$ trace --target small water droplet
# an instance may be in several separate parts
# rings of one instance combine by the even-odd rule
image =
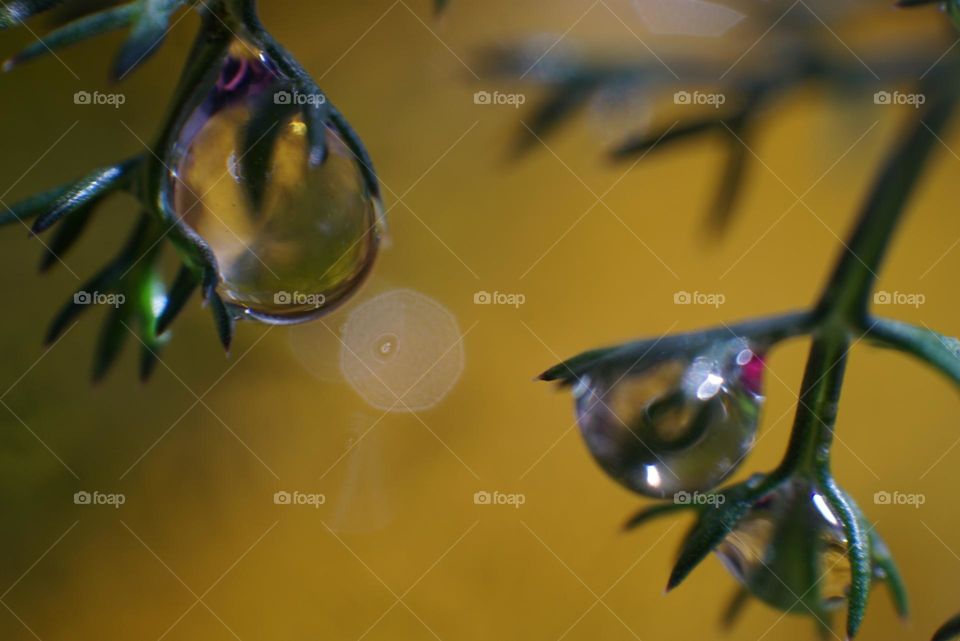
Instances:
[[[795,479],[783,484],[758,500],[737,526],[716,549],[716,553],[725,566],[754,596],[781,610],[820,614],[838,607],[846,600],[851,580],[851,567],[847,556],[848,544],[839,520],[820,492],[805,481]]]
[[[695,358],[681,357],[661,362],[635,373],[607,373],[599,377],[583,377],[574,390],[579,425],[584,439],[596,459],[610,475],[628,487],[644,495],[663,498],[680,491],[704,490],[714,487],[735,470],[754,443],[763,398],[760,394],[760,372],[751,365],[757,358],[740,339],[720,344]],[[744,362],[743,351],[750,351],[751,357]]]

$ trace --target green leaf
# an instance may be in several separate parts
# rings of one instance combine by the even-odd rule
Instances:
[[[93,381],[98,383],[105,377],[120,355],[131,330],[126,322],[130,315],[127,306],[129,300],[111,309],[101,330],[94,358]]]
[[[898,568],[887,546],[876,530],[871,530],[870,536],[874,573],[877,577],[884,581],[887,585],[899,617],[904,620],[909,618],[909,602],[907,590]]]
[[[725,630],[731,629],[741,615],[750,598],[750,593],[745,587],[738,587],[725,607],[721,619],[721,628]]]
[[[8,0],[0,5],[0,30],[20,23],[33,16],[48,10],[61,3],[64,0]]]
[[[154,331],[157,336],[164,334],[173,320],[177,317],[196,288],[200,280],[192,269],[187,266],[182,266],[177,275],[166,298],[166,303],[156,322]]]
[[[86,299],[96,293],[107,293],[115,289],[120,277],[130,264],[124,257],[110,263],[92,278],[83,284],[71,297],[55,316],[47,332],[45,342],[52,345],[72,324],[79,316],[91,306]]]
[[[549,136],[584,107],[604,79],[581,73],[553,89],[546,99],[539,105],[520,131],[513,147],[513,153],[518,156],[541,146],[541,141]]]
[[[139,10],[137,3],[129,3],[80,18],[44,36],[42,40],[38,40],[7,60],[3,65],[3,71],[7,72],[22,63],[82,41],[129,25]]]
[[[619,345],[596,349],[582,353],[546,370],[538,378],[545,381],[557,381],[562,385],[571,385],[585,375],[594,375],[612,372],[621,374],[626,371],[636,372],[667,359],[694,353],[715,342],[741,337],[751,340],[759,351],[763,352],[776,342],[806,333],[811,326],[812,316],[807,312],[796,312],[695,331],[633,341]]]
[[[678,586],[706,556],[710,554],[736,526],[751,508],[754,499],[766,489],[766,484],[760,482],[760,478],[756,476],[745,483],[733,486],[719,493],[725,496],[725,501],[713,507],[703,509],[698,520],[691,529],[683,543],[667,584],[668,591]]]
[[[49,210],[74,184],[70,184],[56,187],[18,202],[11,206],[6,206],[6,211],[0,214],[0,226],[18,222],[25,223],[30,220]]]
[[[647,134],[631,137],[610,151],[610,157],[615,160],[624,160],[644,155],[655,148],[665,147],[671,143],[698,137],[704,134],[717,131],[721,126],[718,118],[709,118],[690,122],[651,134]]]
[[[822,470],[820,482],[826,500],[841,522],[848,542],[848,555],[851,566],[851,583],[848,593],[848,605],[846,630],[848,639],[853,639],[859,630],[864,617],[869,596],[872,575],[870,542],[855,504],[839,489],[827,470]]]
[[[67,217],[57,228],[52,239],[46,245],[39,269],[42,273],[56,264],[69,250],[73,246],[87,226],[95,210],[95,204],[89,204],[75,211],[73,215]]]
[[[165,38],[172,13],[186,2],[183,0],[139,0],[139,12],[135,19],[128,39],[122,47],[114,63],[113,74],[114,79],[121,80],[149,58],[159,47]]]
[[[623,530],[628,531],[634,529],[651,521],[659,517],[671,515],[677,512],[693,509],[697,509],[699,507],[692,504],[682,503],[663,503],[645,507],[629,518],[623,525]]]
[[[141,345],[141,357],[139,371],[139,377],[141,382],[145,383],[149,381],[153,374],[159,361],[160,353],[163,347],[161,343],[157,342],[152,344],[145,344]]]
[[[954,639],[960,638],[960,615],[957,615],[949,620],[937,630],[933,637],[932,641],[950,641]]]
[[[212,290],[207,292],[207,299],[211,309],[219,339],[225,350],[229,353],[235,328],[235,320],[225,303],[216,291]]]
[[[33,232],[38,234],[46,230],[63,217],[85,206],[97,202],[105,196],[123,186],[139,159],[133,159],[115,166],[99,169],[89,174],[85,177],[69,186],[60,197],[53,201],[37,219],[32,228]]]

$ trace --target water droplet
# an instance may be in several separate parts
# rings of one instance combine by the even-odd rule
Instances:
[[[346,381],[373,407],[397,412],[416,411],[432,407],[447,395],[457,382],[463,369],[464,355],[459,325],[455,317],[437,301],[409,289],[398,289],[381,294],[361,304],[348,315],[341,335],[340,366]]]
[[[589,449],[608,474],[631,489],[648,496],[663,498],[680,491],[704,490],[714,487],[735,470],[753,444],[763,401],[760,391],[763,360],[740,339],[718,345],[695,358],[677,358],[661,362],[635,373],[611,373],[581,379],[574,390],[579,426]]]
[[[716,549],[716,553],[725,566],[754,596],[781,610],[805,613],[811,610],[818,615],[838,607],[845,601],[851,580],[847,540],[837,517],[818,490],[805,481],[795,480],[785,483],[758,500],[739,524]]]
[[[355,157],[334,129],[327,126],[328,159],[318,167],[309,166],[307,128],[299,111],[279,123],[261,205],[257,208],[250,197],[241,159],[245,133],[256,105],[283,90],[282,80],[269,56],[248,42],[235,40],[213,87],[200,87],[206,97],[184,120],[168,163],[173,169],[169,178],[172,205],[177,216],[204,240],[217,259],[221,281],[218,291],[225,300],[244,309],[249,316],[265,322],[290,322],[307,320],[327,312],[352,294],[370,271],[379,245],[380,204],[369,190]]]

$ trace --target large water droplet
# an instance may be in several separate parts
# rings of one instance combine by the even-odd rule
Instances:
[[[169,182],[175,214],[207,243],[217,259],[221,281],[218,292],[228,302],[243,308],[250,316],[266,322],[291,322],[313,318],[331,309],[355,291],[372,266],[379,242],[380,205],[368,188],[356,158],[334,129],[327,126],[328,159],[318,167],[309,166],[307,128],[299,112],[281,121],[267,175],[267,182],[260,207],[254,207],[241,161],[244,138],[256,104],[285,90],[275,66],[264,52],[239,39],[232,44],[215,85],[201,89],[207,96],[185,120],[169,160],[172,170]]]
[[[838,607],[845,601],[851,581],[851,568],[848,556],[847,540],[839,521],[821,493],[807,482],[796,480],[782,485],[760,499],[715,551],[727,569],[755,596],[780,610],[805,612],[810,611],[817,615]]]
[[[679,358],[661,362],[636,373],[610,373],[582,378],[574,391],[580,429],[591,452],[608,474],[628,487],[647,496],[663,498],[681,491],[705,490],[714,487],[735,470],[754,443],[763,398],[760,393],[762,358],[751,350],[745,341],[737,339],[717,346],[694,358]]]
[[[374,297],[351,311],[343,327],[341,339],[340,366],[345,379],[369,404],[377,408],[397,412],[417,411],[432,407],[448,394],[459,378],[464,365],[464,353],[459,325],[455,317],[437,301],[409,289],[397,289]]]

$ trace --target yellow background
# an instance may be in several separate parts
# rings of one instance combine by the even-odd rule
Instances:
[[[632,170],[605,162],[602,151],[631,127],[630,116],[589,112],[523,159],[509,162],[507,151],[538,90],[472,76],[482,48],[536,35],[543,49],[567,31],[563,43],[626,57],[648,55],[637,36],[653,47],[700,47],[696,38],[673,42],[647,35],[629,2],[454,2],[446,17],[434,22],[424,0],[309,3],[275,0],[262,7],[265,24],[307,67],[364,137],[384,181],[393,243],[352,305],[321,321],[336,331],[354,304],[391,288],[413,288],[450,308],[465,332],[465,372],[439,406],[414,416],[370,409],[347,385],[315,376],[336,369],[338,344],[321,325],[292,331],[314,349],[294,355],[290,329],[241,324],[231,358],[223,358],[207,312],[194,300],[175,326],[175,337],[149,386],[137,383],[132,348],[104,384],[87,382],[99,313],[91,313],[47,354],[41,346],[45,323],[79,283],[62,265],[43,278],[34,273],[41,246],[16,227],[0,235],[0,300],[4,300],[0,368],[0,541],[0,637],[13,640],[292,639],[590,640],[719,638],[717,619],[735,583],[712,558],[673,594],[661,594],[686,521],[668,519],[626,535],[618,527],[642,502],[601,474],[575,432],[570,396],[531,379],[552,363],[590,347],[801,307],[813,301],[907,108],[878,108],[866,92],[845,101],[808,89],[777,103],[761,124],[739,217],[721,243],[706,239],[703,223],[723,155],[714,143],[684,145],[655,154]],[[858,344],[849,365],[834,453],[838,478],[886,537],[912,590],[913,622],[901,628],[883,588],[874,591],[862,639],[927,639],[937,625],[960,608],[960,513],[955,508],[958,427],[955,390],[937,375],[902,356]],[[0,194],[6,203],[141,150],[157,128],[197,21],[192,14],[174,26],[162,51],[119,88],[128,99],[120,109],[73,105],[76,90],[116,91],[103,81],[119,35],[77,47],[0,79],[3,102]],[[879,281],[882,290],[924,294],[923,307],[882,307],[881,312],[956,334],[960,157],[943,148],[921,185]],[[778,348],[770,361],[762,438],[738,476],[775,465],[786,443],[805,355],[802,340]],[[64,259],[84,279],[117,248],[136,212],[130,201],[120,197],[99,214],[79,249]],[[753,603],[729,638],[813,639],[812,624]],[[907,41],[914,27],[932,34],[941,17],[924,10],[898,15],[886,36]],[[328,503],[318,510],[273,505],[275,490],[324,492]],[[525,92],[526,108],[474,105],[473,93],[479,89]],[[125,493],[122,509],[73,505],[76,490]],[[921,508],[874,505],[875,491],[921,492],[927,499]],[[476,290],[523,293],[521,308],[473,305]],[[677,290],[723,293],[722,308],[673,305]],[[522,508],[474,505],[477,490],[524,493]],[[29,31],[4,33],[4,53],[33,42]],[[602,204],[586,210],[619,179]],[[959,149],[955,130],[943,143]]]

